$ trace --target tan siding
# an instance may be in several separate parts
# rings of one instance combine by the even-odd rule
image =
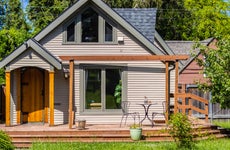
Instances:
[[[158,103],[154,105],[153,105],[150,110],[149,112],[156,111],[162,111],[162,107],[161,103],[165,98],[165,73],[164,64],[161,62],[156,61],[154,62],[127,62],[128,68],[128,81],[127,86],[128,90],[127,97],[130,102],[131,100],[131,106],[130,111],[136,111],[140,112],[141,116],[141,118],[143,118],[144,110],[142,106],[138,105],[138,103],[142,103],[144,100],[144,96],[146,96],[154,103]],[[75,80],[74,90],[75,96],[75,105],[77,109],[77,111],[75,115],[76,119],[86,119],[89,124],[93,123],[97,124],[104,123],[120,123],[121,118],[121,114],[115,115],[105,115],[107,114],[101,115],[83,115],[79,114],[80,106],[80,95],[78,94],[80,91],[79,80]],[[75,66],[75,79],[80,79],[80,73],[79,69]],[[133,123],[133,119],[129,118],[127,122],[129,124]],[[107,64],[111,64],[113,62],[97,62],[100,64],[107,63]],[[146,124],[151,124],[147,120],[143,123]],[[156,119],[164,119],[161,117],[156,117]],[[123,62],[119,62],[123,64],[125,63]],[[90,62],[85,62],[88,63]]]
[[[11,93],[12,91],[11,96],[11,118],[12,116],[11,121],[12,125],[16,125],[17,123],[17,113],[16,109],[17,97],[17,86],[16,82],[17,84],[16,78],[17,80],[15,71],[12,71],[11,76],[11,86],[12,88]]]
[[[141,63],[143,64],[137,63],[129,64],[128,75],[128,94],[128,101],[132,102],[131,108],[131,112],[135,111],[140,112],[141,118],[143,118],[144,112],[144,108],[138,103],[143,103],[144,99],[144,96],[147,96],[148,100],[149,100],[154,104],[150,107],[149,114],[151,114],[151,112],[156,111],[158,112],[163,111],[162,108],[161,102],[166,99],[165,98],[165,71],[164,64],[161,62],[155,62],[149,63],[151,62],[147,62],[145,63]],[[149,124],[150,122],[146,119],[143,124]],[[160,117],[158,117],[155,118],[158,119],[164,119]]]
[[[45,61],[43,60],[45,59],[40,58],[40,56],[35,52],[31,50],[29,50],[27,51],[18,57],[13,61],[12,61],[10,65],[10,69],[12,70],[22,67],[38,67],[48,70],[50,69],[50,65]]]
[[[54,91],[55,89],[54,104],[55,102],[54,109],[55,109],[54,112],[55,115],[54,120],[55,125],[60,124],[67,123],[68,119],[68,91],[69,87],[68,86],[68,82],[69,80],[64,78],[63,71],[56,71],[55,74],[55,85],[54,83],[55,88]]]
[[[62,27],[59,27],[53,32],[40,42],[45,48],[49,49],[49,50],[52,54],[56,56],[71,55],[111,55],[122,55],[126,54],[135,55],[145,55],[150,54],[149,52],[145,50],[143,46],[141,46],[133,39],[119,30],[118,29],[117,35],[120,36],[124,37],[124,44],[92,44],[88,43],[84,44],[63,44],[63,42],[62,37],[63,39],[62,31]]]

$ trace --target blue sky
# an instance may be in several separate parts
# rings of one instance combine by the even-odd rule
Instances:
[[[28,0],[21,0],[22,6],[24,10],[27,5],[28,3]]]

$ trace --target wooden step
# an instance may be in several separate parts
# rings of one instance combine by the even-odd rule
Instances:
[[[123,130],[121,129],[113,129],[109,130],[72,130],[64,131],[66,130],[58,131],[6,131],[6,132],[12,139],[13,144],[18,148],[25,148],[30,147],[33,142],[89,142],[133,142],[130,137],[130,134],[128,129]],[[218,127],[214,126],[198,126],[194,128],[195,133],[194,131],[195,140],[206,139],[211,138],[209,137],[223,138],[228,136],[230,134],[226,134],[222,129],[218,129]],[[172,137],[168,134],[167,130],[163,128],[158,130],[153,128],[154,129],[143,129],[142,136],[143,134],[141,141],[148,142],[171,141],[173,141]]]

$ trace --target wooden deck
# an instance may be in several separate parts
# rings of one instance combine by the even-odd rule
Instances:
[[[37,141],[42,142],[135,142],[130,139],[129,131],[129,127],[128,125],[120,127],[118,124],[101,124],[95,125],[87,124],[85,130],[80,130],[74,125],[72,129],[68,129],[68,125],[60,125],[51,127],[47,124],[25,124],[17,126],[7,127],[6,128],[4,124],[0,124],[0,129],[4,131],[10,135],[14,144],[18,148],[23,148],[30,147],[32,143]],[[166,128],[168,127],[164,124],[156,124],[153,128],[149,125],[143,125],[142,127],[143,131],[142,136],[143,134],[141,141],[148,142],[173,141],[173,140],[167,132]],[[203,124],[201,125],[195,125],[194,128],[197,128],[195,135],[201,135],[203,132],[205,136],[201,138],[207,138],[211,135],[220,138],[228,136],[223,133],[215,127],[208,124]]]

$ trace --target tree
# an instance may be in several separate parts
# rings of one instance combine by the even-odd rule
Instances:
[[[163,0],[162,3],[161,7],[158,8],[157,14],[156,29],[163,38],[163,39],[168,40],[186,40],[190,39],[191,32],[190,27],[193,24],[192,19],[193,21],[192,17],[193,17],[189,11],[184,8],[184,0],[173,0],[167,1],[169,0]]]
[[[0,3],[1,12],[3,12],[1,18],[1,22],[2,24],[0,32],[0,59],[2,59],[12,52],[14,50],[20,45],[28,38],[30,37],[30,35],[29,30],[30,30],[29,26],[26,21],[24,12],[23,12],[20,0],[6,0],[1,2],[3,2],[4,3]],[[4,83],[5,78],[4,75],[4,69],[0,69],[0,83]]]
[[[201,49],[201,53],[205,58],[205,60],[197,58],[197,61],[199,65],[203,68],[203,75],[204,73],[207,79],[207,82],[203,83],[204,82],[198,82],[199,86],[199,88],[204,90],[205,91],[210,91],[212,94],[212,102],[215,103],[219,103],[222,109],[223,108],[230,108],[230,55],[229,51],[230,47],[230,36],[220,35],[222,36],[215,36],[217,37],[217,41],[215,43],[216,47],[215,48],[211,48],[206,46],[202,46],[199,44],[197,44],[197,47]]]
[[[186,26],[191,29],[191,33],[188,39],[194,40],[195,39],[201,40],[216,36],[216,32],[220,35],[225,34],[230,34],[230,27],[229,23],[230,19],[229,15],[230,7],[230,1],[222,0],[184,0],[184,5],[185,9],[189,11],[191,14],[190,22],[192,22],[191,26]]]
[[[34,34],[38,33],[39,31],[45,27],[52,21],[60,15],[69,5],[73,4],[76,0],[52,0],[54,1],[46,0],[29,0],[29,3],[27,7],[28,18],[31,22],[34,30]]]
[[[7,3],[6,7],[5,8],[6,11],[5,18],[4,28],[9,29],[13,27],[13,28],[23,30],[29,31],[30,29],[30,28],[26,21],[25,15],[22,9],[22,6],[20,0],[8,0]]]
[[[133,4],[134,0],[104,0],[104,2],[108,4],[110,7],[115,8],[132,8],[133,6]]]
[[[7,1],[4,0],[0,1],[0,29],[2,29],[2,27],[5,21],[5,16],[6,12],[5,7],[6,9],[6,2]]]

